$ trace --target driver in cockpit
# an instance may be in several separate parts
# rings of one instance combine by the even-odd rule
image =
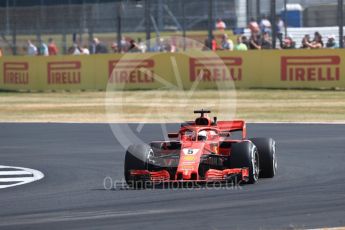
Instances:
[[[207,131],[203,130],[199,132],[197,138],[198,141],[206,141],[207,139]]]

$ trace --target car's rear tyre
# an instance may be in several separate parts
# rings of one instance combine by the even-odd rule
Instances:
[[[232,145],[230,159],[230,168],[248,168],[249,170],[249,177],[247,183],[252,184],[256,183],[258,181],[259,177],[259,157],[258,152],[256,146],[252,143],[247,141],[245,142],[237,143]]]
[[[126,151],[124,167],[124,173],[125,179],[127,183],[130,187],[138,188],[142,188],[146,187],[147,181],[145,178],[140,178],[132,176],[131,175],[131,170],[147,170],[148,168],[148,161],[149,155],[150,155],[152,150],[151,150],[150,146],[149,146],[145,144],[138,144],[136,145],[130,145]]]
[[[259,155],[260,171],[260,177],[265,178],[271,178],[275,176],[277,169],[277,165],[276,148],[275,141],[271,138],[253,138],[251,139],[250,139],[257,148],[258,150]]]

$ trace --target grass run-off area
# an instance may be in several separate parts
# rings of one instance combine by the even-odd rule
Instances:
[[[0,92],[0,122],[89,122],[93,123],[120,122],[179,122],[183,120],[190,120],[194,118],[193,110],[200,108],[211,109],[214,115],[218,115],[219,119],[244,119],[248,122],[336,122],[345,123],[345,91],[301,90],[253,90],[212,90],[188,92],[184,91],[141,91],[105,92],[56,92],[34,93]]]

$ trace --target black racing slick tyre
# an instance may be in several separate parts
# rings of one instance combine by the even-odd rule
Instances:
[[[276,175],[277,168],[276,145],[274,140],[271,138],[254,138],[250,139],[257,148],[258,150],[259,155],[260,171],[260,177],[265,178],[272,178]]]
[[[259,157],[258,152],[256,147],[253,143],[246,141],[245,142],[237,143],[232,145],[230,159],[230,168],[248,168],[249,170],[249,177],[247,183],[252,184],[256,183],[258,181],[259,177]]]
[[[145,178],[138,178],[131,176],[131,170],[147,170],[148,168],[148,159],[151,152],[151,147],[145,144],[138,144],[134,145],[130,145],[126,151],[124,167],[124,173],[125,179],[127,183],[130,187],[140,188],[144,187],[145,182],[146,182]]]

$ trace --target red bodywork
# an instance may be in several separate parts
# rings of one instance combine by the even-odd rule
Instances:
[[[231,143],[236,143],[246,141],[246,126],[245,122],[241,120],[229,121],[212,121],[206,116],[203,114],[194,121],[189,121],[182,125],[178,133],[169,133],[169,138],[174,139],[175,142],[180,143],[179,156],[178,163],[175,165],[176,169],[173,176],[169,170],[164,169],[156,171],[146,170],[131,170],[131,176],[144,176],[148,178],[153,182],[175,182],[188,181],[201,182],[226,181],[233,176],[239,176],[243,181],[247,181],[249,176],[249,168],[224,168],[216,169],[212,168],[207,170],[203,175],[200,175],[199,167],[203,158],[209,156],[213,159],[225,159],[231,155],[231,147],[225,147],[223,147],[221,143],[226,143],[231,146]],[[242,133],[241,139],[236,140],[231,138],[232,133],[236,131],[241,131]],[[207,132],[207,140],[198,140],[198,134],[202,131]],[[172,151],[164,150],[164,145],[169,145],[170,142],[152,142],[155,143],[162,143],[162,153],[167,155]],[[171,160],[166,158],[165,164],[169,166]]]

